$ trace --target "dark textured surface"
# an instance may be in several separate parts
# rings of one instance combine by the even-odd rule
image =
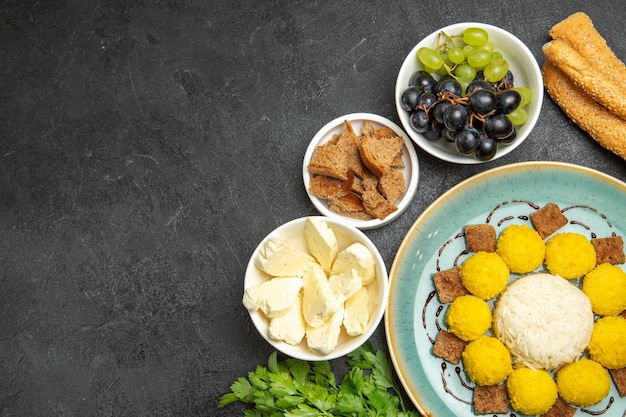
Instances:
[[[407,52],[427,33],[457,21],[479,21],[496,24],[518,35],[542,64],[541,47],[551,26],[575,11],[586,11],[618,55],[626,59],[626,5],[615,1],[455,1],[417,2],[223,1],[90,1],[23,2],[11,0],[0,3],[0,402],[0,416],[241,416],[238,404],[218,411],[216,404],[234,380],[266,361],[272,349],[254,330],[241,303],[244,271],[252,250],[269,231],[290,219],[316,213],[302,186],[301,161],[309,141],[322,125],[340,115],[360,111],[376,113],[398,122],[393,101],[394,78]],[[530,138],[511,155],[483,166],[457,166],[434,159],[418,149],[421,173],[418,196],[399,219],[384,228],[368,232],[390,267],[396,250],[412,222],[435,198],[464,178],[489,168],[523,160],[550,160],[577,163],[626,180],[626,162],[601,148],[568,120],[546,95],[541,117]],[[386,348],[382,324],[372,340],[377,347]],[[341,370],[343,359],[332,363]]]

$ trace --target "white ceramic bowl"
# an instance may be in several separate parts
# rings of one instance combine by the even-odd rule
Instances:
[[[517,128],[517,139],[509,145],[501,147],[491,161],[504,156],[516,149],[526,139],[536,123],[540,114],[544,89],[540,69],[533,55],[526,45],[512,34],[498,27],[486,24],[474,22],[454,24],[440,29],[427,36],[412,49],[401,66],[397,79],[395,90],[395,103],[400,120],[406,131],[413,141],[425,151],[436,157],[446,161],[461,164],[473,164],[484,163],[471,156],[461,155],[457,151],[453,143],[449,143],[441,139],[433,142],[426,139],[420,134],[413,130],[409,121],[409,113],[402,109],[400,103],[402,94],[409,85],[410,77],[414,72],[423,68],[417,57],[417,52],[422,46],[435,47],[438,33],[442,31],[449,35],[461,34],[465,29],[472,27],[478,27],[486,30],[494,47],[494,51],[500,51],[509,63],[509,67],[514,76],[514,86],[526,86],[531,89],[533,94],[532,102],[525,107],[528,113],[528,121]]]
[[[251,319],[257,329],[266,341],[279,351],[291,357],[303,360],[314,361],[329,360],[343,356],[353,351],[369,339],[381,322],[387,304],[389,288],[388,273],[383,259],[379,251],[369,238],[360,230],[340,220],[319,216],[314,216],[326,222],[336,235],[340,251],[353,243],[358,242],[362,243],[371,251],[376,263],[376,280],[367,286],[370,302],[369,306],[370,314],[368,327],[362,335],[353,337],[348,335],[342,327],[337,348],[328,354],[323,356],[313,352],[307,347],[306,338],[298,345],[291,345],[281,341],[272,340],[268,335],[269,321],[261,311],[250,312]],[[254,260],[265,241],[271,237],[280,238],[296,248],[309,253],[304,232],[306,217],[302,217],[291,221],[279,227],[270,233],[257,247],[251,257],[246,270],[244,284],[244,290],[272,278],[255,266]]]
[[[303,164],[303,177],[305,189],[316,209],[322,214],[328,217],[342,220],[353,226],[363,230],[378,228],[396,219],[409,205],[416,193],[418,185],[419,169],[417,155],[413,144],[405,132],[395,123],[381,116],[368,113],[354,113],[338,117],[328,123],[318,131],[310,143],[305,154]],[[376,128],[385,126],[392,129],[396,134],[404,139],[403,157],[404,167],[400,170],[403,172],[406,186],[406,192],[396,204],[398,209],[384,219],[361,220],[338,214],[330,210],[327,201],[317,198],[309,193],[309,186],[311,175],[307,168],[318,146],[325,143],[335,135],[343,132],[345,120],[350,121],[356,134],[360,134],[361,129],[366,121]]]

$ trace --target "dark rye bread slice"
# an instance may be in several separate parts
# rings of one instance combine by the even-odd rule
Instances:
[[[330,210],[338,214],[343,215],[357,219],[366,220],[370,220],[374,217],[367,213],[363,205],[363,201],[356,195],[353,193],[349,193],[341,197],[328,200]]]
[[[374,217],[379,219],[383,219],[398,209],[395,205],[386,200],[378,191],[377,189],[366,189],[362,195],[362,199],[364,210],[365,212]]]
[[[541,417],[573,417],[576,412],[576,408],[570,405],[558,396],[555,403],[546,414]]]
[[[489,414],[503,414],[509,412],[509,399],[506,387],[503,383],[498,385],[482,386],[474,386],[474,409],[475,413],[480,415]]]
[[[466,225],[464,228],[466,247],[469,252],[477,252],[481,251],[488,252],[495,252],[497,247],[496,230],[491,224],[475,224],[473,225]]]
[[[403,173],[401,171],[392,168],[385,171],[385,173],[379,178],[378,187],[381,193],[390,204],[395,205],[398,200],[405,192],[405,181]]]
[[[626,396],[626,368],[622,368],[618,369],[609,369],[610,374],[621,397]]]
[[[542,239],[544,239],[568,223],[568,219],[563,214],[556,203],[551,202],[542,208],[532,213],[530,216],[532,223]]]
[[[403,138],[399,136],[387,137],[377,137],[374,129],[367,122],[362,130],[362,135],[359,147],[361,159],[366,167],[376,176],[381,177],[387,169],[392,168],[398,164],[398,155],[401,158],[404,142]]]
[[[470,294],[469,292],[463,284],[460,277],[458,265],[451,268],[443,271],[440,271],[433,274],[434,283],[440,302],[444,304],[453,302],[457,297]]]
[[[458,364],[461,360],[463,351],[469,342],[464,341],[453,334],[442,329],[438,333],[433,348],[433,354],[453,364]]]
[[[621,264],[626,262],[626,257],[624,253],[624,247],[623,238],[620,236],[610,236],[612,237],[600,238],[592,238],[591,242],[596,251],[597,265],[604,263]]]
[[[312,174],[324,175],[343,180],[348,179],[348,174],[351,169],[358,176],[364,175],[366,169],[361,160],[359,152],[359,138],[355,133],[350,122],[346,120],[344,124],[345,127],[342,133],[334,136],[330,141],[317,147],[307,168]]]
[[[309,192],[314,196],[323,199],[332,199],[341,197],[347,194],[344,185],[346,181],[324,175],[315,175],[310,179],[309,186]]]

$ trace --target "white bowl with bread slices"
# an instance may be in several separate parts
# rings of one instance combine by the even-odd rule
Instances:
[[[514,35],[499,27],[477,22],[466,22],[451,25],[437,30],[424,38],[408,53],[398,73],[395,89],[395,104],[402,125],[412,140],[421,148],[433,156],[445,161],[460,164],[479,164],[495,160],[512,152],[526,140],[537,122],[541,111],[544,89],[540,68],[533,54],[525,44]],[[469,28],[485,32],[488,36],[488,46],[492,46],[492,51],[498,54],[496,59],[504,59],[507,63],[512,79],[513,87],[528,87],[532,93],[531,102],[518,106],[526,112],[526,121],[522,123],[523,117],[516,120],[506,111],[502,112],[512,121],[516,131],[509,141],[501,136],[493,136],[487,142],[481,139],[481,143],[491,143],[487,148],[494,149],[494,142],[497,149],[495,154],[489,153],[478,156],[474,148],[463,148],[463,154],[458,150],[454,132],[446,137],[446,124],[440,122],[441,134],[435,133],[430,134],[419,133],[425,129],[419,122],[425,117],[411,117],[415,112],[414,101],[403,99],[403,95],[410,85],[415,85],[417,71],[426,70],[417,53],[423,48],[438,49],[444,63],[438,72],[427,70],[437,82],[442,78],[442,74],[447,75],[445,64],[451,69],[453,77],[459,80],[456,71],[457,66],[468,63],[469,52],[465,53],[465,61],[454,64],[446,60],[448,47],[452,46],[450,39],[459,47],[469,46],[469,50],[483,48],[466,44],[462,35]],[[473,68],[480,78],[487,72],[477,65]],[[509,89],[509,84],[500,83],[501,89]],[[437,120],[430,110],[428,120]],[[467,86],[468,81],[463,81],[463,89]],[[485,133],[478,122],[478,130]],[[493,85],[498,83],[487,78]],[[452,127],[449,131],[456,132]]]
[[[341,220],[322,216],[310,216],[296,219],[280,226],[263,239],[252,254],[246,269],[242,304],[249,312],[252,322],[263,338],[277,350],[293,358],[310,361],[330,360],[350,353],[368,340],[381,322],[387,303],[389,288],[388,275],[384,260],[375,245],[363,232]]]
[[[303,179],[305,188],[313,204],[320,213],[328,217],[342,220],[355,227],[364,230],[380,227],[396,219],[406,208],[412,200],[417,190],[419,169],[417,155],[412,141],[398,125],[381,116],[368,113],[354,113],[335,118],[318,131],[310,143],[305,153],[303,165]]]

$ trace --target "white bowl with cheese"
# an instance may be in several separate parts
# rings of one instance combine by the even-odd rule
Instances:
[[[310,361],[328,360],[341,357],[353,351],[369,339],[381,322],[387,303],[389,288],[387,269],[378,249],[362,231],[342,220],[320,216],[312,216],[295,219],[277,228],[262,240],[253,253],[247,266],[244,282],[243,306],[248,309],[252,322],[263,338],[277,350],[293,358]]]

